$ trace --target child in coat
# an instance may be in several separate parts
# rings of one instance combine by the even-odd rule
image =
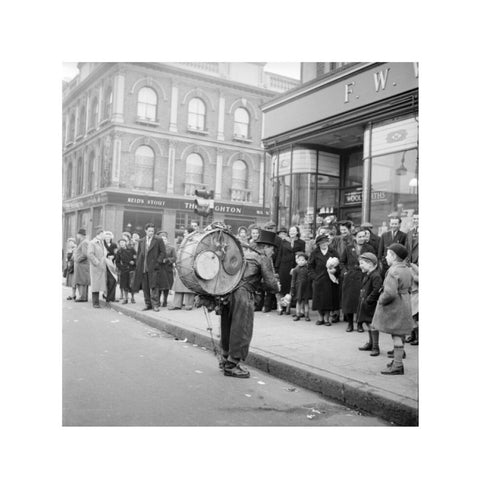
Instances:
[[[292,271],[291,288],[290,293],[285,298],[289,301],[293,298],[296,302],[296,314],[293,318],[294,321],[298,321],[303,314],[305,318],[305,321],[310,321],[309,312],[309,301],[311,297],[311,282],[308,275],[307,262],[308,258],[305,252],[297,252],[295,258],[297,266]]]
[[[135,263],[134,258],[135,250],[131,247],[127,247],[126,239],[122,238],[118,241],[119,248],[116,254],[115,259],[119,275],[119,281],[122,301],[123,305],[128,303],[128,293],[132,293],[132,303],[134,303],[133,293],[131,289],[131,285],[130,272],[132,267]]]
[[[381,373],[387,375],[404,375],[403,361],[404,355],[404,335],[411,333],[414,323],[412,317],[410,298],[412,283],[412,275],[405,262],[409,251],[401,244],[395,243],[389,246],[386,257],[388,268],[372,323],[374,329],[386,333],[391,334],[394,346],[393,353],[393,359]]]
[[[373,253],[367,252],[360,255],[359,260],[359,266],[363,274],[361,285],[357,315],[357,321],[359,326],[364,324],[369,336],[368,342],[358,350],[367,351],[371,351],[370,356],[377,356],[380,354],[379,345],[379,331],[372,328],[371,324],[376,308],[382,285],[382,279],[378,267],[378,259]]]

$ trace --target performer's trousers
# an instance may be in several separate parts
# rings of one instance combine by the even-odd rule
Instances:
[[[240,360],[245,360],[248,354],[250,344],[253,332],[254,308],[255,304],[254,297],[254,293],[240,287],[231,294],[230,303],[223,308],[221,316],[221,343],[223,355],[236,363]]]
[[[88,285],[81,285],[77,284],[76,286],[79,294],[80,295],[78,299],[81,300],[88,300]]]
[[[148,307],[160,307],[160,291],[158,287],[150,288],[150,284],[148,276],[148,273],[143,273],[142,284],[142,288],[144,296],[145,305]]]

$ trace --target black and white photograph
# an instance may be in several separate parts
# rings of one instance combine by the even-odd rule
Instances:
[[[419,62],[324,62],[290,63],[242,62],[103,63],[87,62],[65,63],[62,97],[63,217],[63,426],[418,426],[419,272]]]
[[[201,487],[214,484],[283,487],[470,486],[475,483],[476,377],[478,262],[475,255],[478,172],[475,147],[479,105],[476,93],[478,31],[473,3],[363,2],[226,2],[221,0],[162,2],[27,2],[5,6],[1,86],[3,98],[2,270],[4,274],[2,325],[2,417],[4,421],[2,487]]]

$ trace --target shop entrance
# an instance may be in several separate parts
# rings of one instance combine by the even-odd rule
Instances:
[[[160,230],[162,229],[163,215],[163,211],[155,211],[151,212],[141,211],[127,210],[124,212],[123,229],[131,233],[136,231],[142,238],[145,234],[144,228],[147,223],[154,223],[156,231]]]

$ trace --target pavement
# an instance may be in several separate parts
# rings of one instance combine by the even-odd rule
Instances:
[[[387,351],[393,348],[391,337],[381,333],[379,342],[381,354],[377,357],[371,357],[368,352],[357,349],[367,341],[368,333],[345,332],[346,325],[343,321],[328,327],[315,325],[316,311],[312,315],[312,322],[293,321],[291,316],[280,316],[275,312],[268,313],[256,312],[253,337],[246,364],[257,368],[274,376],[338,401],[348,406],[382,418],[397,425],[418,426],[418,346],[405,345],[407,357],[404,361],[405,375],[387,376],[380,373],[390,360],[387,356]],[[207,328],[207,321],[203,309],[183,310],[169,310],[163,306],[159,312],[140,310],[145,306],[140,292],[136,297],[137,304],[110,303],[111,307],[152,327],[199,346],[213,349],[212,341]],[[210,312],[214,340],[218,346],[220,326],[219,317]],[[174,295],[170,295],[168,302],[172,303]]]

